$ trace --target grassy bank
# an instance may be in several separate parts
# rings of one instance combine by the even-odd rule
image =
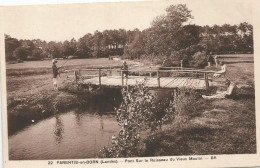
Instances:
[[[8,134],[11,135],[25,127],[60,112],[64,112],[72,108],[83,106],[91,100],[101,100],[105,98],[92,98],[92,96],[99,96],[103,94],[98,90],[88,91],[87,89],[79,88],[73,83],[73,79],[67,79],[67,74],[62,72],[59,81],[59,91],[53,91],[51,61],[34,61],[32,62],[27,62],[15,64],[7,64],[7,104],[8,126]],[[113,68],[121,66],[121,61],[113,61],[106,59],[89,59],[87,60],[69,60],[68,65],[64,67],[64,69],[77,68],[86,68],[111,67]],[[65,60],[59,60],[59,66],[63,64]]]
[[[8,130],[9,136],[20,130],[26,126],[36,123],[41,120],[49,117],[61,112],[64,112],[72,108],[77,107],[83,103],[79,96],[78,96],[76,92],[73,94],[71,90],[67,90],[60,88],[63,91],[44,90],[39,92],[35,94],[29,94],[22,97],[13,97],[8,99],[8,107],[7,105],[8,113]],[[85,94],[86,98],[87,98],[88,94]]]
[[[145,139],[146,149],[142,156],[161,156],[184,155],[201,155],[224,154],[243,154],[256,153],[256,142],[255,119],[255,102],[253,96],[250,99],[248,94],[248,97],[245,97],[238,100],[231,99],[213,100],[203,100],[206,106],[199,110],[200,116],[192,118],[189,122],[181,125],[169,125],[165,130],[157,132]]]
[[[155,156],[190,155],[201,155],[224,154],[245,154],[256,153],[256,134],[255,111],[255,98],[254,75],[254,70],[253,57],[247,54],[248,55],[225,55],[221,57],[227,66],[227,73],[226,77],[231,81],[236,83],[237,87],[234,91],[233,97],[228,99],[218,99],[206,100],[200,99],[202,105],[198,110],[199,116],[193,118],[186,123],[178,125],[174,123],[166,126],[168,128],[155,132],[144,140],[146,148],[142,154],[142,156]]]
[[[41,75],[53,73],[51,68],[52,66],[51,60],[45,60],[43,61],[29,61],[21,63],[11,64],[7,64],[6,67],[6,75],[8,76],[12,76],[37,75]],[[117,61],[109,60],[106,58],[102,58],[98,59],[82,59],[58,60],[57,67],[64,65],[64,67],[60,70],[63,71],[67,69],[75,69],[84,68],[88,69],[95,68],[118,68],[122,66],[122,61]],[[130,65],[133,63],[129,61]]]

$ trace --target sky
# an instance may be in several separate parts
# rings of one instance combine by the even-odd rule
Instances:
[[[102,31],[106,29],[117,29],[122,28],[128,30],[132,30],[136,28],[142,30],[148,28],[152,20],[157,16],[165,14],[165,8],[172,4],[185,3],[192,12],[191,13],[194,19],[190,20],[189,23],[203,26],[207,25],[211,26],[215,24],[220,25],[227,23],[232,25],[244,22],[252,23],[252,2],[248,0],[192,0],[180,1],[175,0],[173,1],[154,1],[132,2],[108,2],[71,4],[49,5],[9,6],[4,8],[4,33],[19,39],[39,39],[49,41],[60,41],[69,40],[73,38],[77,39],[88,33],[92,33],[96,30]]]

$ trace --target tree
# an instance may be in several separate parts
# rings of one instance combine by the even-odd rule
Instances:
[[[200,35],[201,28],[200,26],[192,25],[186,25],[182,27],[181,28],[175,37],[176,41],[176,49],[179,50],[184,49],[193,45],[197,45],[200,41],[201,40]]]
[[[14,53],[15,49],[19,47],[21,45],[19,41],[15,38],[13,38],[10,36],[5,34],[5,51],[6,59],[7,61],[16,59]]]
[[[75,54],[77,50],[76,42],[74,38],[72,39],[70,40],[72,41],[65,40],[67,41],[64,41],[61,48],[63,58],[64,57],[65,57]]]
[[[60,42],[56,43],[58,42],[50,41],[47,45],[46,50],[48,54],[48,57],[54,58],[58,58],[62,57],[62,48],[61,50],[62,46],[62,43]]]
[[[170,56],[172,51],[175,51],[179,49],[178,46],[180,44],[179,39],[181,38],[176,38],[178,35],[183,26],[183,23],[187,22],[188,20],[192,18],[191,13],[190,15],[191,11],[186,7],[186,5],[181,4],[179,5],[172,5],[167,8],[166,9],[166,15],[162,15],[155,18],[152,23],[149,35],[150,41],[150,46],[151,44],[156,55],[163,55]]]
[[[136,32],[133,40],[126,48],[125,50],[125,54],[130,56],[131,59],[136,59],[134,58],[140,59],[142,54],[144,54],[145,53],[143,48],[144,48],[145,43],[144,42],[144,33],[143,33],[139,31],[140,32]]]
[[[19,46],[21,47],[16,48],[14,52],[14,54],[17,60],[21,60],[22,61],[26,60],[28,56],[28,52],[27,48],[23,47]]]
[[[103,53],[102,50],[104,46],[103,46],[101,42],[102,42],[103,36],[103,34],[101,32],[97,31],[96,30],[93,36],[93,48],[94,46],[93,56],[94,58],[98,58],[103,57]]]
[[[88,33],[78,40],[77,46],[78,50],[77,54],[78,54],[80,58],[90,58],[92,57],[93,43],[93,39],[92,34]]]
[[[32,52],[32,59],[35,60],[39,60],[43,58],[44,57],[43,52],[41,49],[37,48],[38,49],[34,49]]]

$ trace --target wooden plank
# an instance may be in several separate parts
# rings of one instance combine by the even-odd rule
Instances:
[[[178,80],[170,86],[172,87],[170,88],[174,87],[178,87],[179,83],[183,82],[184,81],[180,78],[178,78]]]
[[[176,77],[176,80],[167,87],[172,88],[178,87],[177,86],[177,84],[182,80],[180,78]]]
[[[182,87],[182,85],[185,81],[185,78],[182,78],[180,83],[177,84],[177,87]]]
[[[195,84],[196,89],[199,85],[199,79],[194,79],[195,81],[194,86]]]
[[[181,83],[177,86],[182,87],[186,87],[186,83],[188,83],[188,79],[190,78],[183,78],[184,82]]]
[[[168,87],[177,80],[179,79],[175,77],[164,87]]]
[[[192,78],[188,78],[188,83],[187,81],[186,87],[190,88],[194,88],[193,85],[194,79]]]
[[[144,81],[144,77],[140,77],[136,78],[137,77],[133,78],[128,78],[127,81],[127,85],[134,85],[140,82],[143,82]]]
[[[106,77],[102,77],[102,86],[104,84],[105,85],[109,85],[110,84],[109,81],[111,79],[115,79],[117,78],[112,78],[105,76]]]
[[[174,88],[186,86],[184,87],[192,87],[198,89],[204,89],[205,85],[205,81],[203,79],[185,78],[178,77],[173,78],[167,77],[164,77],[160,78],[160,86],[163,88]],[[102,78],[101,85],[114,87],[121,87],[122,85],[121,76],[103,76]],[[141,76],[140,77],[132,76],[127,79],[127,85],[134,86],[138,80],[138,82],[143,82],[145,79],[145,77]],[[145,84],[148,87],[153,88],[158,88],[157,77],[151,77],[153,78],[148,78]],[[95,85],[99,85],[99,77],[93,77],[95,78],[85,79],[84,82],[85,84],[89,83]],[[126,84],[126,79],[124,79],[124,87]]]
[[[153,87],[157,87],[158,85],[157,78],[152,79],[154,80],[149,81],[149,83],[147,83],[147,86]]]
[[[194,81],[195,83],[195,79],[191,78],[189,78],[189,82],[187,86],[189,88],[195,88]]]
[[[165,77],[161,77],[160,80],[160,87],[163,87],[166,80],[167,83],[167,78]]]
[[[200,87],[200,84],[201,80],[198,80],[198,86],[196,87]]]
[[[146,85],[148,87],[157,87],[158,86],[157,79],[158,78],[153,78],[147,82]]]
[[[166,87],[167,84],[171,81],[172,81],[172,79],[168,77],[165,77],[164,80],[161,81],[161,87]]]
[[[205,81],[204,80],[200,80],[198,88],[199,87],[200,88],[204,88],[205,84]]]

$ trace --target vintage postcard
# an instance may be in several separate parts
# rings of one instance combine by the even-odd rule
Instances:
[[[4,168],[63,167],[174,167],[247,167],[260,166],[259,141],[259,92],[259,72],[260,0],[192,0],[173,0],[167,1],[111,2],[41,5],[7,6],[1,7],[1,86]]]

